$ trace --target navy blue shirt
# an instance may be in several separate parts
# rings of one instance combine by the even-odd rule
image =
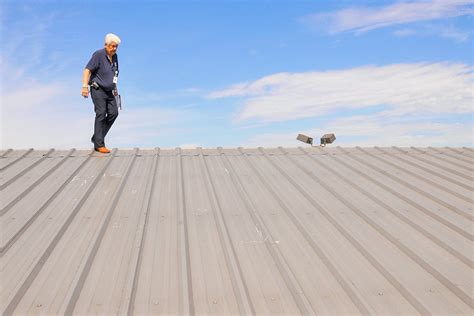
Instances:
[[[118,75],[119,71],[118,64],[118,57],[116,53],[112,57],[112,64],[108,59],[105,48],[95,51],[85,68],[89,69],[91,72],[91,76],[89,82],[90,85],[94,81],[98,83],[100,87],[105,90],[110,91],[115,89],[115,83],[113,83],[113,79],[114,75]]]

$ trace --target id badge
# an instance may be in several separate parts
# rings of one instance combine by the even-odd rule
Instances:
[[[117,84],[118,80],[118,72],[119,71],[115,70],[113,79],[113,83],[116,84]]]

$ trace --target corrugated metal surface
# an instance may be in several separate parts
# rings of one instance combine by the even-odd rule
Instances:
[[[473,180],[474,152],[472,148],[319,148],[276,148],[115,150],[109,156],[82,150],[59,151],[9,150],[0,152],[1,190],[1,314],[7,314],[91,314],[272,314],[466,314],[473,314]]]

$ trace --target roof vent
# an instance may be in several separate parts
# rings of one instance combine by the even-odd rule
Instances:
[[[320,140],[320,146],[324,147],[326,144],[330,144],[334,142],[336,138],[335,135],[336,134],[330,133],[323,135]],[[303,142],[311,145],[312,147],[313,145],[313,138],[305,135],[303,134],[298,134],[296,139]]]

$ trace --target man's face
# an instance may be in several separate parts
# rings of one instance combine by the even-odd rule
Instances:
[[[118,46],[118,44],[114,42],[110,42],[112,43],[105,44],[106,53],[110,56],[112,56],[116,53]]]

